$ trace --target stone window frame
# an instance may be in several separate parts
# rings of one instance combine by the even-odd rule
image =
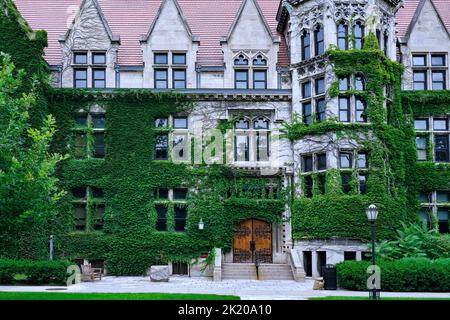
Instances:
[[[189,195],[189,188],[185,187],[180,187],[176,188],[159,188],[155,189],[155,199],[153,204],[156,210],[156,206],[162,206],[166,208],[165,217],[165,230],[157,230],[158,222],[159,218],[157,217],[155,228],[156,232],[172,232],[167,229],[167,217],[168,209],[169,205],[173,206],[174,210],[174,214],[173,218],[174,220],[174,228],[173,232],[185,232],[187,224],[188,216],[188,212],[187,199]],[[184,230],[176,230],[176,223],[177,219],[176,214],[176,207],[181,208],[185,211],[185,217],[181,219],[179,217],[178,220],[184,221]],[[186,196],[182,199],[176,199],[174,195],[176,190],[186,190]],[[168,192],[167,198],[159,199],[159,191],[162,189],[167,190]]]
[[[241,116],[234,122],[233,129],[233,164],[254,163],[265,163],[270,162],[271,154],[271,140],[272,120],[266,115],[254,115],[250,116]],[[246,137],[246,149],[244,159],[239,159],[237,151],[238,153],[237,141],[238,137]],[[259,129],[255,128],[255,122],[261,119],[263,119],[268,125],[267,129]],[[262,132],[266,137],[266,143],[265,148],[260,148],[259,140]],[[248,129],[240,128],[236,128],[236,124],[242,120],[248,123]],[[260,160],[260,150],[267,150],[267,159]]]
[[[188,70],[187,59],[188,51],[182,50],[152,50],[153,85],[153,89],[186,89],[188,85]],[[156,55],[161,54],[166,54],[167,60],[165,64],[156,63]],[[185,57],[184,64],[175,63],[174,57],[177,55],[183,55],[183,53]],[[184,80],[176,80],[175,77],[175,73],[178,71],[184,71]],[[165,72],[166,76],[165,80],[163,79],[158,80],[156,77],[157,73],[161,71]],[[163,87],[157,87],[157,81],[165,81],[166,85]],[[175,83],[184,81],[184,86],[177,88]]]
[[[352,49],[355,49],[360,50],[364,48],[364,39],[366,31],[366,27],[364,21],[359,19],[353,23],[352,30],[352,40],[353,38],[352,45]],[[356,29],[358,25],[361,29],[361,37],[356,38]],[[361,42],[360,47],[357,47],[357,41],[359,41]]]
[[[305,61],[317,56],[324,55],[326,47],[325,40],[325,32],[323,23],[316,23],[311,29],[307,28],[302,29],[300,32],[301,61]],[[319,53],[318,51],[317,30],[322,30],[322,36],[323,52]],[[309,52],[309,56],[305,58],[305,49],[308,48]],[[306,35],[308,36],[309,40],[307,43],[303,42]]]
[[[386,56],[388,56],[390,47],[389,44],[389,31],[386,29],[383,30],[378,28],[376,30],[376,36],[378,41],[379,49],[383,51]]]
[[[336,24],[336,41],[337,47],[341,50],[348,50],[351,48],[349,38],[349,22],[345,20],[341,19]],[[344,37],[340,36],[340,32],[339,29],[341,25],[345,27],[345,35]],[[344,39],[345,43],[345,47],[343,48],[340,47],[340,39]]]
[[[341,50],[349,50],[354,49],[358,50],[364,48],[364,38],[367,32],[367,27],[365,21],[362,19],[357,19],[351,22],[345,19],[340,19],[336,24],[336,43],[337,47]],[[361,25],[362,29],[361,48],[356,48],[355,37],[355,29],[357,25]],[[342,24],[345,28],[346,33],[345,37],[340,37],[339,32],[339,28]],[[339,45],[340,39],[345,39],[345,48],[341,48]]]
[[[167,136],[167,156],[164,158],[156,158],[156,143],[154,146],[154,152],[153,161],[161,161],[174,160],[180,162],[189,161],[190,157],[190,134],[189,130],[190,126],[189,119],[190,121],[189,115],[181,114],[177,114],[175,115],[171,114],[163,117],[158,117],[154,118],[153,128],[156,129],[155,136],[162,135]],[[183,150],[183,157],[178,158],[174,159],[172,152],[175,145],[175,136],[184,136],[185,138],[186,144]],[[175,118],[186,118],[187,128],[175,128]],[[164,119],[166,124],[165,126],[157,127],[155,122],[160,119]],[[185,151],[187,155],[184,155]]]
[[[311,31],[308,29],[302,29],[300,32],[301,55],[301,61],[305,61],[311,59],[313,56],[313,48],[311,38]],[[308,51],[309,55],[306,55],[306,48]],[[304,40],[307,36],[308,41]]]
[[[363,98],[358,95],[358,92],[362,92],[366,90],[366,80],[364,74],[361,72],[356,72],[351,75],[346,77],[340,78],[338,76],[337,80],[341,83],[342,79],[346,79],[347,85],[347,90],[342,90],[340,83],[338,88],[339,90],[338,101],[338,113],[337,117],[339,121],[345,123],[349,123],[370,124],[366,115],[364,121],[358,121],[358,108],[357,102],[360,101],[363,103],[364,107],[363,112],[367,111],[367,102]],[[345,110],[343,108],[341,111],[340,103],[340,99],[348,99],[348,112],[347,110],[348,121],[342,121],[340,116],[340,112]],[[360,88],[357,89],[357,80],[356,80],[359,75],[362,79],[362,89]],[[344,94],[348,91],[353,91],[351,95]]]
[[[326,50],[325,41],[325,34],[324,25],[321,23],[317,23],[313,28],[313,50],[314,48],[313,53],[314,56],[318,56],[324,54]],[[319,30],[321,30],[322,37],[322,41],[319,42],[317,38],[318,33],[316,32]],[[319,43],[322,42],[323,48],[322,52],[320,54],[318,44]]]
[[[446,223],[447,227],[447,234],[448,232],[448,225],[450,217],[450,189],[445,190],[435,190],[428,192],[420,192],[420,194],[426,194],[429,201],[425,202],[420,200],[423,200],[419,195],[419,200],[421,208],[418,214],[419,218],[422,222],[427,224],[427,228],[430,229],[434,227],[441,227],[440,222],[446,220],[440,219],[438,214],[440,209],[448,210],[447,211],[448,214]],[[449,201],[445,202],[439,202],[437,196],[438,192],[446,193]],[[428,211],[428,216],[426,220],[421,214],[424,210]],[[434,221],[438,224],[433,226],[433,222]]]
[[[72,194],[73,198],[71,202],[74,209],[74,216],[75,227],[77,232],[81,232],[85,233],[93,231],[99,231],[103,230],[104,224],[104,217],[106,206],[104,195],[104,189],[96,187],[90,186],[82,186],[78,187],[72,188]],[[84,213],[85,217],[83,225],[77,225],[77,215],[76,213],[77,207],[81,207],[84,209]],[[73,191],[76,189],[85,189],[85,196],[81,198],[73,196]],[[94,197],[94,189],[102,190],[103,197]],[[101,219],[96,218],[96,211],[99,207],[103,207]],[[89,206],[92,206],[92,210],[89,210]],[[92,221],[92,225],[89,224],[89,221]]]
[[[415,117],[414,122],[418,120],[427,120],[427,129],[417,129],[415,125],[416,137],[423,137],[427,138],[427,151],[430,146],[433,146],[433,149],[431,153],[431,158],[429,153],[426,160],[419,160],[422,161],[430,161],[438,163],[450,163],[450,115],[441,115],[443,116],[435,115],[427,117]],[[436,159],[436,143],[435,145],[436,136],[447,136],[447,161],[441,161],[437,162]],[[446,119],[447,126],[446,130],[436,130],[434,127],[434,120],[441,120]],[[417,147],[417,138],[416,140],[416,149]]]
[[[234,89],[239,89],[243,90],[252,89],[262,90],[267,89],[268,85],[268,81],[269,61],[267,55],[260,51],[258,51],[254,54],[250,55],[241,51],[234,54],[233,59],[233,69],[234,85]],[[256,80],[255,73],[258,72],[265,72],[265,81]],[[241,80],[237,80],[237,72],[242,72],[246,74],[246,81]],[[264,83],[264,88],[255,88],[255,83]],[[238,82],[244,83],[245,81],[246,85],[245,88],[238,87]],[[255,61],[264,61],[264,64],[260,63],[255,63]]]
[[[302,114],[302,122],[309,126],[316,122],[321,122],[326,121],[326,113],[327,105],[326,100],[327,96],[326,83],[326,73],[321,73],[309,78],[305,79],[300,83],[301,93],[301,98],[300,102],[302,106],[301,110]],[[323,112],[324,116],[323,120],[318,119],[319,114],[318,112],[319,101],[323,101],[325,103]],[[307,116],[311,117],[310,124],[306,123],[305,105],[309,103],[311,110],[311,114]],[[317,94],[317,86],[318,80],[323,80],[324,84],[324,91]],[[308,83],[310,84],[310,95],[305,97],[303,89],[304,85]]]
[[[303,196],[308,198],[312,196],[312,191],[316,186],[316,181],[319,185],[316,187],[323,193],[325,193],[326,175],[327,170],[330,168],[328,160],[329,160],[329,153],[325,150],[317,150],[319,151],[304,153],[300,155],[300,176],[304,181],[305,185],[305,189],[301,188]],[[304,159],[307,157],[312,157],[312,170],[308,171],[304,171]],[[319,163],[318,159],[320,155],[325,155],[325,169],[319,169]],[[317,181],[311,177],[315,174],[317,174],[319,180]],[[307,181],[310,181],[310,187],[306,186]]]
[[[93,105],[87,112],[85,109],[80,109],[77,113],[77,118],[84,117],[86,118],[85,125],[81,126],[77,126],[73,129],[75,132],[75,160],[81,160],[90,159],[92,158],[98,160],[104,160],[106,155],[106,144],[105,140],[106,128],[106,111],[101,107],[97,105]],[[95,136],[102,135],[103,137],[103,153],[98,154],[96,150],[96,140]],[[103,116],[105,122],[104,126],[96,128],[93,119],[97,116]],[[94,137],[94,141],[93,150],[89,150],[88,137],[88,133],[90,127]],[[82,156],[77,156],[77,149],[81,146],[77,146],[78,139],[82,139]]]
[[[412,74],[412,90],[420,91],[423,90],[425,91],[428,90],[436,91],[447,90],[449,89],[449,57],[447,52],[422,52],[413,52],[410,54]],[[433,89],[433,72],[443,72],[444,76],[444,89]],[[414,76],[417,73],[425,73],[425,89],[415,89],[415,85]],[[444,66],[432,66],[432,60],[433,56],[444,56]],[[425,59],[425,65],[414,65],[414,57],[419,57],[424,55]]]
[[[73,88],[92,88],[105,89],[107,86],[107,50],[73,50],[72,52],[73,58],[71,62],[71,66],[73,70]],[[86,71],[86,86],[84,87],[77,87],[76,82],[77,82],[76,75],[79,70]],[[96,87],[94,77],[94,71],[104,71],[104,86],[102,87]],[[86,54],[86,63],[82,64],[76,62],[76,58],[77,54]],[[94,56],[97,55],[101,55],[101,54],[105,56],[105,62],[100,64],[94,62]],[[91,80],[89,83],[88,74],[91,74]]]
[[[337,160],[338,168],[341,174],[341,180],[344,175],[350,175],[349,181],[351,181],[353,173],[356,171],[357,184],[358,188],[358,194],[367,194],[367,179],[369,168],[369,154],[366,150],[358,148],[354,149],[349,149],[343,148],[338,150],[338,158]],[[347,154],[351,155],[350,166],[349,168],[341,167],[341,154]],[[359,166],[359,155],[364,153],[365,157],[365,166],[363,167]],[[361,178],[364,177],[364,185],[361,184]],[[362,191],[362,186],[364,186],[364,191]]]

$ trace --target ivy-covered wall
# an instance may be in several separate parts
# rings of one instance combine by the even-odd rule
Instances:
[[[56,236],[58,255],[65,258],[104,259],[109,273],[125,275],[143,274],[151,264],[170,261],[189,261],[216,247],[230,249],[236,224],[248,218],[256,217],[277,223],[281,221],[281,214],[285,209],[286,197],[281,178],[276,178],[276,188],[266,189],[267,178],[247,177],[245,173],[237,172],[223,166],[192,166],[154,159],[154,136],[162,130],[154,127],[155,117],[166,117],[192,108],[194,104],[185,97],[173,94],[155,94],[148,90],[117,90],[111,93],[91,92],[80,90],[56,90],[49,99],[50,111],[57,119],[58,134],[53,150],[63,153],[69,153],[72,157],[60,167],[61,187],[68,192],[60,205],[53,232]],[[95,159],[75,160],[73,150],[76,128],[75,120],[80,109],[90,110],[93,105],[98,105],[106,110],[106,159]],[[72,187],[94,187],[103,189],[106,207],[104,227],[101,232],[89,228],[85,231],[75,231]],[[186,203],[188,213],[186,232],[173,232],[173,203],[156,200],[154,191],[160,188],[176,188],[185,187],[190,189]],[[155,229],[157,217],[154,203],[162,203],[168,207],[168,231],[160,232]],[[197,230],[200,218],[205,223],[205,230]]]
[[[429,147],[428,161],[424,161],[416,162],[413,168],[408,171],[408,181],[410,181],[408,193],[411,203],[416,199],[417,211],[419,207],[418,202],[419,192],[432,192],[438,190],[446,190],[450,188],[450,163],[433,163],[432,158],[433,147],[430,142]],[[402,104],[405,112],[409,117],[410,121],[413,122],[415,118],[421,118],[433,116],[450,116],[450,91],[406,91],[402,92]],[[418,136],[424,133],[417,133]],[[429,137],[429,134],[425,134]]]
[[[34,76],[40,78],[48,77],[48,67],[46,62],[43,57],[44,53],[44,49],[47,45],[47,32],[40,30],[34,32],[20,14],[12,0],[2,0],[0,3],[0,52],[6,53],[10,55],[17,69],[24,69],[29,76],[24,84],[25,88],[30,88]]]
[[[401,102],[401,80],[402,66],[386,58],[383,52],[378,49],[373,35],[366,36],[365,49],[343,51],[335,49],[329,50],[327,55],[337,77],[345,77],[360,73],[364,75],[365,83],[365,91],[349,90],[345,92],[339,92],[339,81],[334,82],[328,93],[330,97],[358,95],[367,103],[365,114],[369,124],[344,124],[332,119],[307,126],[300,121],[287,125],[287,133],[292,142],[307,136],[319,135],[329,132],[336,132],[337,137],[349,137],[357,140],[363,150],[368,152],[368,163],[367,194],[358,194],[356,170],[352,176],[350,194],[344,194],[342,190],[339,170],[328,170],[326,178],[326,189],[323,195],[316,187],[311,198],[296,199],[293,206],[292,219],[294,239],[305,239],[338,237],[366,239],[371,235],[365,214],[365,207],[374,202],[380,209],[378,222],[379,238],[390,238],[402,221],[416,220],[417,204],[417,195],[411,190],[415,183],[411,178],[416,166],[415,135],[412,123],[408,120],[404,107]]]

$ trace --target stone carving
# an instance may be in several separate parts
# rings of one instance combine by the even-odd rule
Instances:
[[[150,280],[153,282],[168,282],[169,280],[169,266],[165,265],[160,265],[162,266],[151,266],[150,271]]]
[[[299,78],[303,78],[308,76],[312,76],[321,73],[325,72],[325,71],[327,64],[328,59],[324,56],[318,56],[308,60],[292,66],[297,69],[299,77]]]
[[[335,18],[336,21],[343,20],[348,21],[351,19],[356,20],[360,19],[364,21],[366,17],[367,5],[366,1],[360,2],[362,1],[353,1],[351,2],[335,2],[334,6]]]
[[[318,24],[323,24],[324,11],[324,7],[321,5],[319,5],[310,10],[306,12],[303,12],[299,17],[299,30],[307,29],[311,30]]]

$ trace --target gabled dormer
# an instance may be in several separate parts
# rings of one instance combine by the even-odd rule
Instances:
[[[250,89],[261,89],[265,88],[274,89],[278,88],[278,75],[276,66],[277,64],[280,39],[279,35],[273,35],[269,26],[256,0],[243,0],[241,5],[227,35],[222,38],[221,42],[224,54],[225,70],[225,88]],[[239,61],[239,56],[245,56],[248,64]]]
[[[83,0],[81,4],[80,9],[67,32],[59,40],[62,52],[61,71],[61,87],[89,88],[114,88],[116,85],[116,79],[115,66],[117,62],[117,54],[120,43],[119,37],[113,34],[97,0]]]
[[[450,34],[444,23],[440,14],[431,0],[420,0],[410,24],[404,36],[399,39],[402,63],[404,64],[405,68],[403,76],[403,90],[448,90],[450,87],[449,76]]]
[[[167,89],[172,89],[195,88],[197,84],[196,78],[195,65],[199,41],[198,37],[194,36],[182,12],[177,0],[163,0],[156,16],[147,34],[141,38],[141,44],[143,52],[144,68],[144,87],[148,88]]]

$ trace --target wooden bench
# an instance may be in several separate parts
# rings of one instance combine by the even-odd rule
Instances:
[[[81,266],[82,272],[82,281],[93,281],[97,279],[101,280],[102,276],[102,272],[103,272],[102,268],[92,268],[91,264],[87,264],[89,265],[83,265]]]

